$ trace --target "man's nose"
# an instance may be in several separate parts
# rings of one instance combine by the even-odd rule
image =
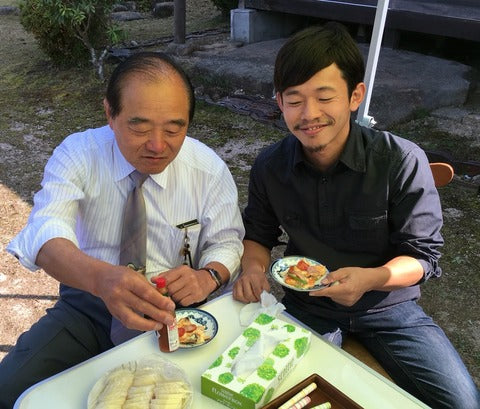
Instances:
[[[163,135],[160,131],[156,131],[152,132],[146,144],[146,148],[151,151],[153,152],[160,153],[164,151],[166,147],[165,139]]]
[[[320,109],[319,111],[318,103],[316,103],[316,101],[307,100],[303,105],[302,115],[302,119],[309,120],[311,120],[318,117]]]

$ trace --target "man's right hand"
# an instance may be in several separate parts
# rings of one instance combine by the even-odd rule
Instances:
[[[257,242],[250,240],[243,240],[244,250],[242,260],[242,267],[243,271],[235,282],[233,289],[233,298],[244,303],[255,302],[260,301],[260,296],[263,290],[270,292],[270,286],[265,272],[267,267],[270,263],[270,250]]]
[[[159,330],[163,324],[169,325],[173,323],[173,319],[172,312],[175,308],[175,304],[171,299],[160,294],[152,284],[148,282],[144,276],[128,267],[120,266],[113,266],[112,271],[99,277],[97,288],[98,295],[105,303],[108,309],[112,315],[122,322],[125,327],[142,331]],[[151,318],[144,318],[144,315]]]
[[[65,285],[86,291],[102,299],[112,315],[121,321],[127,328],[145,331],[161,328],[163,324],[171,324],[173,320],[171,312],[175,309],[174,301],[160,294],[157,290],[144,276],[128,267],[114,265],[92,257],[79,250],[73,242],[63,238],[55,238],[46,242],[37,255],[36,264],[44,269],[46,273]],[[152,318],[150,319],[144,318],[143,314]]]
[[[265,273],[252,273],[244,271],[239,277],[236,281],[233,288],[233,298],[239,301],[246,303],[252,302],[256,302],[260,301],[260,296],[263,291],[264,290],[268,292],[270,291],[270,285],[268,281]]]

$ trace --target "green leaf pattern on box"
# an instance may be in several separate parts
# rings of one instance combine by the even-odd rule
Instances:
[[[265,388],[257,383],[253,383],[244,387],[240,392],[240,394],[247,397],[256,403],[258,403],[263,395],[265,391]]]
[[[311,333],[307,330],[299,326],[291,324],[266,314],[260,314],[254,321],[202,375],[202,392],[229,407],[239,409],[251,409],[258,408],[266,404],[272,397],[277,386],[285,379],[301,357],[305,354],[309,346]],[[278,343],[260,365],[253,372],[236,376],[231,372],[233,361],[252,347],[260,338],[262,334],[270,334],[275,331],[283,331],[284,336],[282,341]]]

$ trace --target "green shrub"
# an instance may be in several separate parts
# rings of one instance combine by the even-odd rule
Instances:
[[[238,6],[238,0],[211,0],[214,5],[215,5],[217,9],[219,9],[222,14],[222,16],[227,17],[230,15],[230,10],[232,9],[236,9]]]
[[[89,59],[95,67],[99,76],[103,78],[103,71],[102,64],[108,45],[120,41],[122,34],[112,23],[110,19],[110,10],[115,0],[20,0],[21,22],[26,31],[31,32],[39,43],[40,48],[57,64],[70,65],[85,64]]]

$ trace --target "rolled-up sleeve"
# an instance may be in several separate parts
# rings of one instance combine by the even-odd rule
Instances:
[[[421,149],[417,148],[407,154],[404,158],[392,172],[391,193],[390,221],[392,225],[391,244],[395,247],[397,255],[406,255],[416,258],[422,265],[424,269],[424,280],[434,276],[440,276],[442,272],[438,262],[441,255],[439,249],[444,242],[440,232],[443,222],[440,199],[437,191],[426,155]]]
[[[17,258],[21,264],[32,271],[40,269],[35,263],[39,251],[46,242],[54,238],[64,238],[78,245],[75,229],[76,217],[78,209],[78,201],[84,196],[75,177],[78,170],[78,166],[63,148],[58,147],[46,165],[41,190],[34,195],[34,205],[26,226],[20,232],[8,245],[6,250]]]

